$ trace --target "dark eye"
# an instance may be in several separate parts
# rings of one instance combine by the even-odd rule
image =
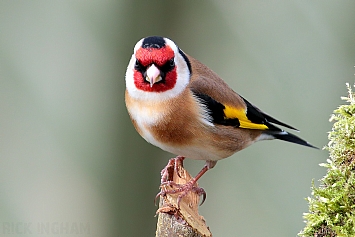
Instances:
[[[144,66],[140,63],[138,59],[137,58],[134,66],[135,70],[139,71],[143,71],[144,70]]]
[[[140,66],[140,64],[138,60],[136,60],[135,65],[136,66],[134,66],[137,71]]]
[[[168,72],[174,69],[175,65],[174,58],[171,59],[164,64],[161,68],[161,71],[166,72]]]
[[[174,58],[172,58],[169,62],[169,65],[172,69],[175,65]]]

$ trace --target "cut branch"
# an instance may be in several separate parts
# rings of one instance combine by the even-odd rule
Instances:
[[[185,196],[181,198],[180,203],[178,201],[180,193],[168,193],[175,188],[171,185],[164,185],[161,187],[163,195],[160,196],[159,208],[156,213],[158,214],[158,220],[157,224],[156,237],[162,237],[166,236],[171,237],[179,236],[194,237],[208,237],[213,236],[207,226],[203,217],[199,215],[198,210],[200,197],[196,192],[192,191],[188,192]],[[166,167],[162,172],[162,180],[170,181],[177,184],[185,184],[191,180],[190,174],[185,170],[181,159],[175,158],[177,159],[171,159]],[[198,188],[197,182],[194,187]]]

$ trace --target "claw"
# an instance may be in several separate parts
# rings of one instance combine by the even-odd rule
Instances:
[[[177,201],[178,209],[180,206],[180,202],[184,196],[185,197],[190,191],[196,192],[195,193],[199,196],[203,195],[201,205],[203,204],[206,198],[206,193],[203,188],[193,186],[197,182],[193,179],[192,178],[189,182],[183,185],[181,184],[177,184],[171,181],[167,181],[161,184],[161,190],[156,196],[155,200],[160,196],[164,196],[167,194],[171,194],[182,193],[177,197]],[[174,189],[168,190],[163,190],[164,185],[165,186],[175,186]]]
[[[164,196],[161,190],[155,197],[154,200],[154,205],[156,206],[157,205],[157,201],[158,197],[163,196]]]
[[[203,195],[202,202],[201,201],[200,206],[203,206],[201,205],[205,202],[207,194],[206,196],[206,192],[205,192],[201,195]]]
[[[202,201],[200,204],[200,206],[205,202],[206,198],[206,193],[203,188],[197,187],[195,185],[197,181],[210,167],[207,163],[203,168],[197,175],[195,178],[190,179],[187,183],[183,184],[179,184],[174,182],[174,174],[176,174],[179,178],[184,179],[180,173],[185,157],[178,156],[175,158],[170,159],[167,165],[161,172],[161,183],[160,187],[161,191],[157,194],[154,200],[156,206],[156,201],[158,197],[167,195],[168,194],[173,194],[180,193],[177,198],[177,205],[180,209],[180,201],[191,191],[195,193],[199,196],[203,195],[202,196]],[[167,186],[169,186],[173,189],[166,189]]]

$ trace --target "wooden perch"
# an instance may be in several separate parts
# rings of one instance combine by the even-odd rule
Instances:
[[[156,213],[158,214],[158,220],[157,224],[156,237],[166,237],[164,236],[173,237],[208,237],[213,236],[207,226],[203,217],[198,214],[198,209],[200,198],[198,194],[192,191],[190,191],[187,195],[183,197],[178,206],[178,198],[181,193],[177,193],[162,195],[160,197],[159,208]],[[191,178],[190,174],[183,168],[182,160],[176,159],[171,159],[162,173],[162,180],[171,181],[177,184],[186,184]],[[164,191],[173,190],[174,187],[170,185],[165,185],[161,187],[164,194]],[[197,182],[194,186],[198,187]]]

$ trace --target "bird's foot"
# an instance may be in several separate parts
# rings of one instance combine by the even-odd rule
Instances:
[[[170,159],[167,165],[161,172],[161,184],[160,186],[161,190],[156,196],[155,200],[160,196],[165,196],[171,194],[179,194],[177,198],[177,202],[178,208],[182,198],[186,196],[189,192],[193,192],[199,196],[204,196],[200,205],[202,205],[206,198],[206,193],[204,189],[196,186],[197,179],[193,178],[186,182],[186,172],[183,168],[183,161],[186,157],[178,156],[175,158]],[[181,183],[175,181],[185,181],[186,183],[181,184]]]
[[[202,196],[202,201],[200,205],[202,205],[204,202],[206,198],[206,193],[203,188],[195,186],[196,182],[194,178],[185,184],[179,184],[172,181],[167,181],[162,183],[160,187],[161,187],[161,191],[157,194],[157,198],[159,196],[164,196],[168,194],[175,194],[180,193],[177,199],[178,208],[182,198],[186,196],[189,192],[193,192],[197,194],[198,196]],[[173,188],[171,189],[167,189],[163,187],[169,186]]]

